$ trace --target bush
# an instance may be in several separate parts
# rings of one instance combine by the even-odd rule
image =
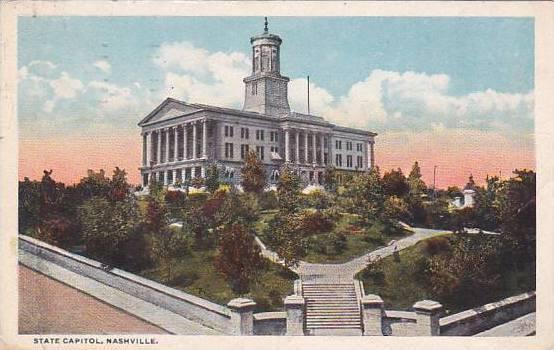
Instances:
[[[445,237],[439,237],[433,237],[425,240],[423,246],[424,253],[429,256],[431,256],[445,252],[449,252],[451,248],[449,239]]]
[[[261,210],[270,210],[277,209],[278,207],[278,200],[275,191],[266,191],[268,192],[263,192],[259,194],[259,205]]]
[[[192,192],[194,193],[189,193],[188,198],[191,202],[196,203],[201,203],[207,200],[209,193],[201,192]]]
[[[169,280],[168,280],[167,284],[171,286],[187,287],[193,284],[199,277],[198,273],[194,271],[187,271],[187,272],[179,274],[173,277]]]
[[[339,232],[337,233],[331,233],[329,236],[330,240],[330,244],[331,244],[334,250],[334,253],[339,254],[343,252],[346,249],[347,245],[347,240],[346,236],[343,232]]]
[[[274,309],[275,308],[280,306],[284,303],[283,302],[280,292],[274,289],[271,289],[268,294],[269,298],[270,301]]]
[[[335,228],[335,223],[323,213],[318,211],[312,212],[307,211],[303,213],[301,220],[302,230],[306,235],[315,234],[326,233],[331,231]]]

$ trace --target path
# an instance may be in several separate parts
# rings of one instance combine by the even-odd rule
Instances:
[[[347,282],[351,282],[355,274],[364,269],[370,261],[383,258],[392,255],[395,249],[400,250],[407,248],[414,245],[419,241],[451,232],[450,231],[419,228],[409,228],[415,232],[408,237],[398,240],[394,244],[371,251],[362,256],[353,259],[347,262],[339,264],[328,264],[312,263],[301,261],[297,267],[290,268],[295,272],[298,273],[303,281],[326,282],[332,282],[336,283]],[[263,256],[275,262],[284,263],[278,257],[276,253],[270,250],[256,236],[256,243],[260,246]]]

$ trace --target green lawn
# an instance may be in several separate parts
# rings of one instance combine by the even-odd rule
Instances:
[[[483,290],[479,295],[479,299],[470,304],[462,297],[464,304],[455,304],[446,302],[433,294],[429,287],[430,285],[421,271],[425,268],[425,258],[429,255],[424,251],[425,240],[413,246],[400,251],[398,261],[392,256],[384,258],[382,262],[383,272],[381,276],[370,273],[367,269],[357,274],[356,278],[362,280],[366,294],[377,294],[384,300],[386,309],[409,310],[416,301],[430,299],[440,301],[449,314],[455,313],[498,300],[535,289],[534,282],[534,271],[519,271],[506,267],[503,272],[498,282],[501,287],[500,291],[494,292]]]
[[[343,213],[331,233],[337,233],[342,232],[346,233],[346,248],[340,251],[323,251],[317,248],[313,242],[319,239],[325,234],[314,233],[308,237],[308,241],[313,243],[308,245],[307,253],[303,260],[313,263],[343,263],[387,244],[392,240],[397,240],[407,236],[412,232],[402,230],[398,232],[389,234],[383,233],[382,226],[376,225],[373,229],[366,233],[361,228],[356,225],[357,217],[350,214]]]
[[[212,262],[216,251],[212,249],[203,251],[194,251],[191,256],[186,257],[172,267],[172,278],[170,282],[165,281],[165,272],[158,268],[154,268],[143,271],[139,274],[145,277],[209,300],[222,305],[227,304],[231,299],[243,296],[252,298],[257,304],[257,311],[276,311],[283,310],[283,298],[293,293],[293,281],[298,278],[295,274],[276,264],[268,262],[268,267],[260,273],[257,279],[252,283],[250,293],[243,295],[239,295],[233,292],[224,276],[216,271]]]

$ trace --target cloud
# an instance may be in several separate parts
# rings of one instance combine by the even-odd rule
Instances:
[[[161,45],[157,55],[152,62],[164,70],[164,91],[165,95],[188,101],[239,108],[243,101],[244,87],[242,79],[250,73],[250,60],[244,53],[238,52],[225,53],[221,52],[211,53],[204,49],[194,47],[191,43],[185,42],[165,43]]]
[[[326,112],[333,121],[350,124],[350,126],[386,130],[427,130],[439,127],[443,128],[496,129],[515,129],[532,130],[534,101],[533,92],[521,93],[503,93],[490,89],[459,96],[449,94],[450,76],[443,74],[430,75],[423,73],[373,70],[366,79],[353,85],[345,96],[340,97],[337,104],[328,106]]]
[[[83,83],[80,80],[72,78],[67,72],[62,72],[60,78],[50,81],[49,84],[52,88],[54,92],[55,97],[60,98],[72,98],[76,97],[78,93],[82,91],[84,87]]]
[[[292,79],[289,83],[288,91],[289,93],[289,103],[293,109],[301,113],[307,113],[307,79],[303,78],[298,79]],[[327,90],[318,86],[313,83],[310,83],[310,114],[322,114],[326,112],[331,104],[332,105],[335,99]]]
[[[87,86],[87,92],[98,104],[99,109],[106,114],[114,113],[123,110],[131,110],[134,108],[138,107],[139,103],[137,98],[133,93],[132,89],[127,87],[122,87],[115,84],[98,81],[91,81]]]
[[[103,72],[109,74],[111,71],[111,65],[108,61],[104,60],[99,60],[95,62],[94,62],[93,66],[99,69]]]

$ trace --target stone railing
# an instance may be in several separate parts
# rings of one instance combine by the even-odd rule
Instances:
[[[535,292],[528,292],[479,307],[441,318],[440,317],[443,311],[442,305],[436,301],[424,300],[416,302],[413,306],[413,311],[401,311],[385,310],[383,300],[377,295],[365,295],[361,301],[362,306],[363,334],[377,336],[383,335],[394,336],[436,336],[440,335],[449,336],[463,336],[474,335],[478,333],[515,319],[535,311]]]
[[[253,321],[254,335],[286,335],[287,317],[287,312],[263,312],[254,314]]]
[[[536,307],[536,293],[533,291],[511,297],[479,307],[444,317],[440,319],[440,335],[473,335],[499,325],[515,319],[535,311]]]

